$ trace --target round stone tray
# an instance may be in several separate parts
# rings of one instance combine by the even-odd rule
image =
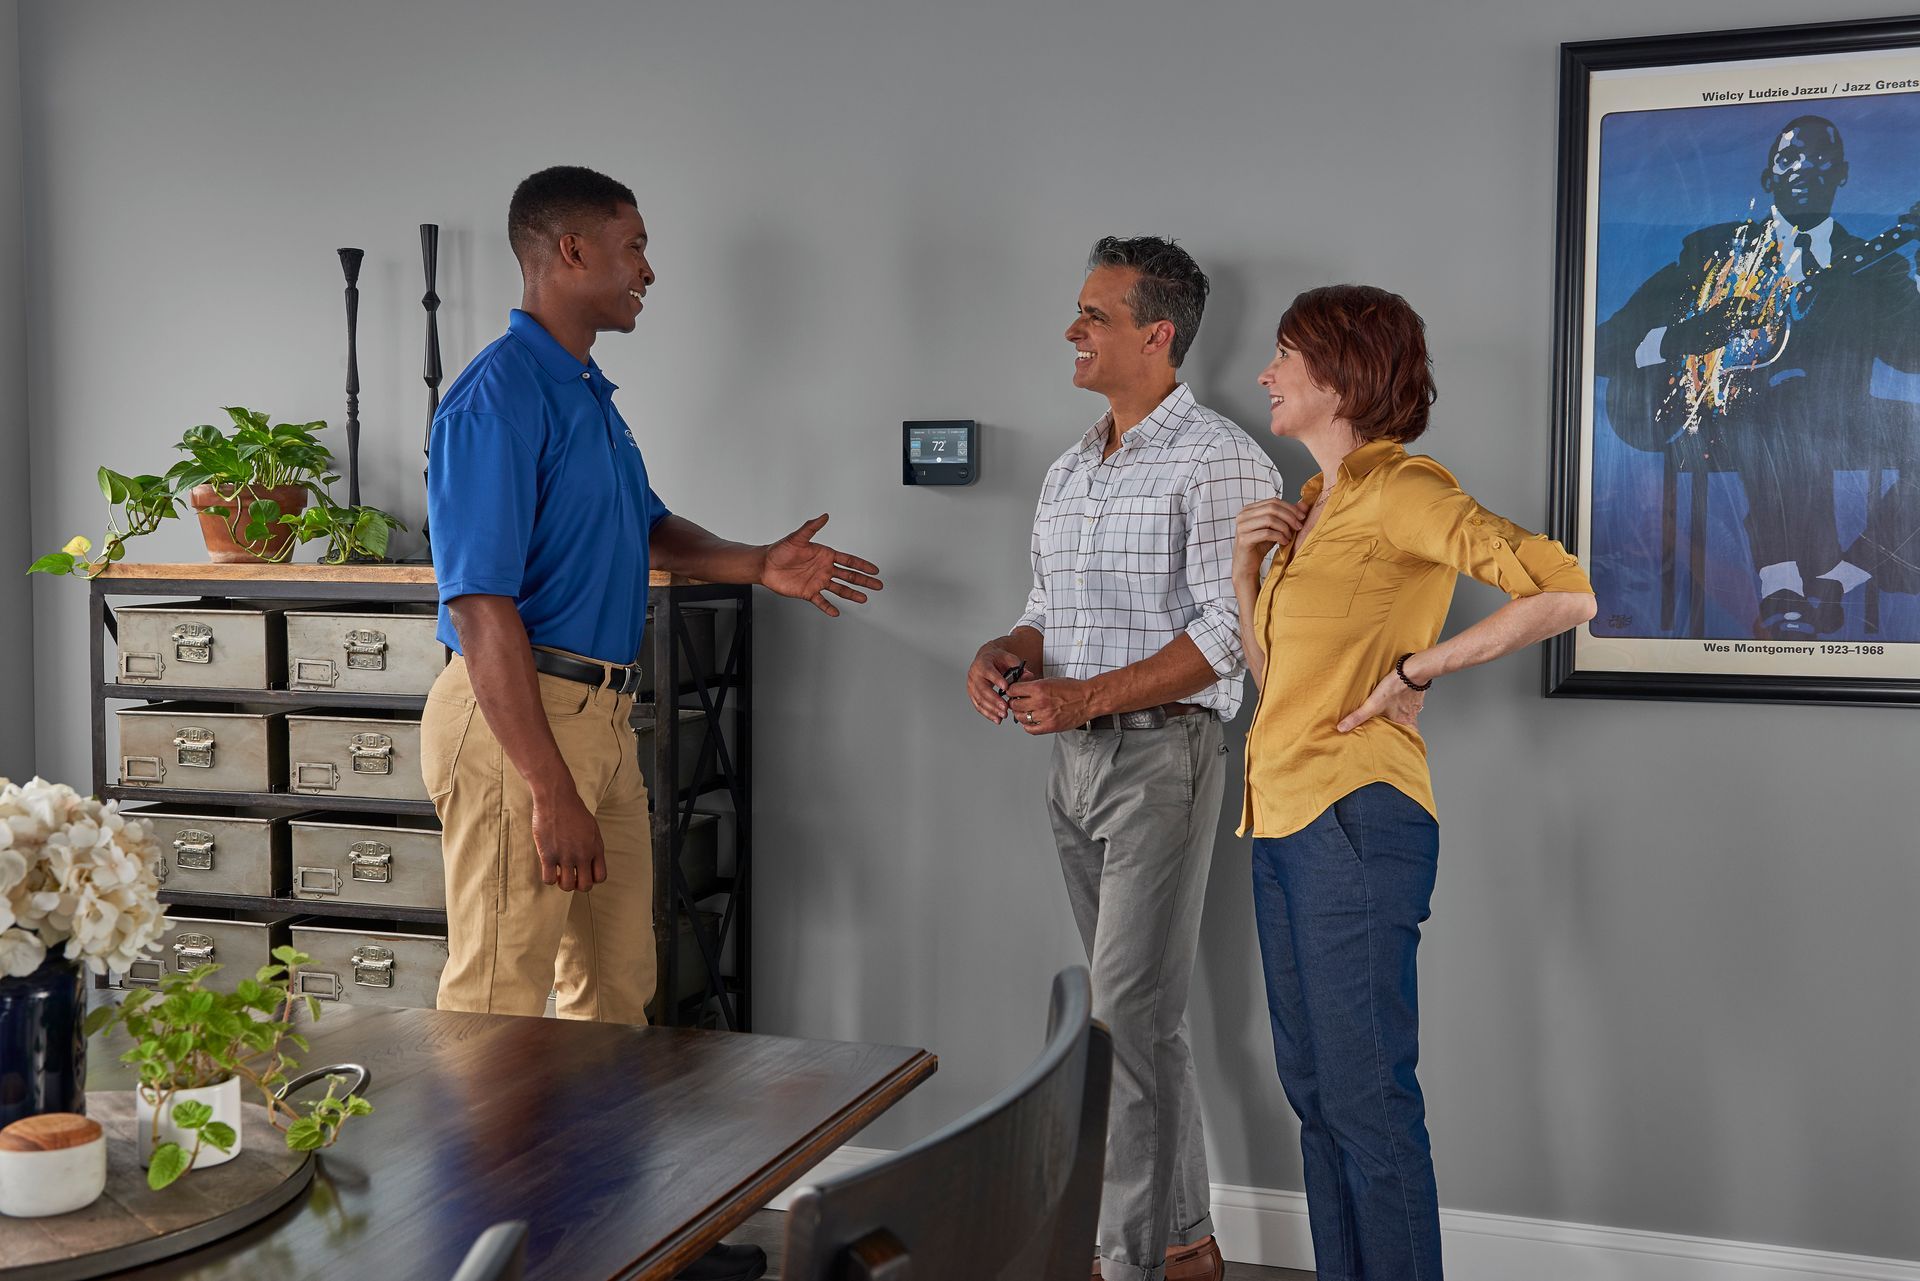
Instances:
[[[220,1166],[190,1171],[163,1191],[150,1190],[137,1155],[134,1093],[89,1091],[86,1114],[102,1126],[109,1146],[106,1192],[91,1205],[65,1215],[42,1218],[0,1217],[0,1277],[7,1281],[71,1281],[97,1277],[183,1253],[240,1230],[280,1209],[308,1188],[315,1170],[313,1153],[289,1151],[261,1105],[243,1104],[242,1153]]]

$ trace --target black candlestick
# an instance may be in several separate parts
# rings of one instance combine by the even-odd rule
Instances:
[[[433,421],[439,402],[439,386],[443,371],[437,327],[437,312],[440,302],[436,290],[438,225],[421,223],[420,230],[426,289],[422,301],[427,317],[426,339],[423,376],[429,392],[426,432],[423,441],[423,454],[429,454]],[[429,535],[424,519],[422,525],[423,538]],[[423,483],[427,477],[423,468]]]
[[[357,366],[357,309],[359,293],[357,281],[365,251],[357,248],[341,248],[338,252],[345,280],[345,302],[347,326],[347,373],[346,377],[347,409],[346,435],[348,455],[349,503],[354,506],[360,505],[358,458],[360,427],[358,415],[359,376]]]

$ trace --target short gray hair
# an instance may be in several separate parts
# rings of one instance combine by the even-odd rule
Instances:
[[[1207,277],[1191,256],[1169,239],[1155,237],[1104,237],[1095,243],[1088,258],[1087,271],[1105,266],[1133,268],[1140,274],[1125,298],[1136,325],[1143,326],[1165,320],[1173,324],[1175,332],[1169,351],[1170,365],[1179,369],[1198,332],[1210,286]]]

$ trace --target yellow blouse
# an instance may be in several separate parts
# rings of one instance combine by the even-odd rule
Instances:
[[[1352,452],[1340,465],[1340,481],[1307,538],[1276,553],[1256,601],[1254,623],[1265,652],[1264,682],[1248,739],[1241,832],[1275,838],[1298,832],[1343,796],[1372,782],[1387,782],[1434,813],[1424,741],[1415,729],[1380,716],[1343,735],[1334,726],[1362,703],[1402,654],[1424,650],[1439,639],[1459,571],[1519,598],[1547,591],[1590,592],[1588,577],[1562,546],[1482,508],[1441,464],[1390,441],[1373,441]],[[1301,498],[1310,504],[1323,489],[1324,475],[1305,485]]]

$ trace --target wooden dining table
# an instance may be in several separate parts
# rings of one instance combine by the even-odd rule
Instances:
[[[277,1214],[222,1241],[121,1276],[148,1278],[357,1278],[366,1281],[448,1281],[475,1239],[491,1224],[517,1219],[529,1222],[526,1277],[569,1281],[670,1278],[935,1071],[937,1059],[924,1049],[673,1028],[654,1029],[529,1017],[361,1007],[329,1011],[313,1031],[303,1067],[353,1061],[371,1069],[373,1114],[352,1120],[321,1157],[313,1185]],[[106,1064],[91,1077],[93,1088],[113,1088],[116,1069]]]

